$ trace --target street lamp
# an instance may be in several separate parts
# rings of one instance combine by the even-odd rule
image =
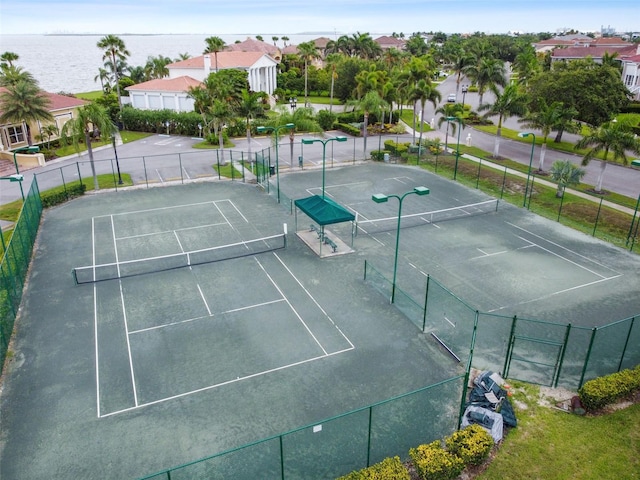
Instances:
[[[322,143],[323,147],[322,160],[322,197],[324,200],[325,194],[325,174],[326,152],[326,147],[327,143],[335,141],[340,142],[347,142],[347,137],[343,136],[336,136],[336,137],[325,139],[327,140],[317,139],[302,139],[302,144],[309,145],[317,142]]]
[[[468,85],[464,85],[462,87],[463,99],[462,103],[464,107],[465,101],[465,97],[468,90]]]
[[[534,133],[530,132],[520,132],[517,137],[525,138],[529,136],[533,137],[531,148],[530,160],[528,169],[525,192],[524,196],[523,207],[526,207],[527,203],[527,196],[529,192],[529,182],[530,178],[533,159],[535,145],[536,141],[536,137]]]
[[[297,104],[297,98],[295,97],[291,97],[289,100],[290,105],[292,112],[295,111]]]
[[[2,177],[0,177],[0,180],[7,180],[11,182],[18,182],[20,187],[21,195],[23,203],[24,203],[25,199],[22,184],[22,180],[23,182],[24,178],[22,174],[11,174],[13,175]]]
[[[462,122],[461,118],[456,116],[451,116],[453,117],[446,117],[446,120],[449,122],[455,121],[458,122],[458,133],[457,137],[456,156],[455,162],[454,175],[453,179],[456,180],[457,176],[457,170],[459,158],[460,135],[462,128]]]
[[[258,133],[273,133],[275,141],[276,167],[277,189],[277,202],[280,203],[279,173],[278,145],[278,132],[282,129],[295,129],[295,123],[288,123],[286,124],[274,127],[258,126],[256,129]]]
[[[118,176],[118,184],[122,186],[123,182],[121,176],[120,168],[119,163],[116,146],[116,137],[115,133],[112,133],[111,136],[114,153],[116,164]]]
[[[389,198],[393,197],[398,199],[399,203],[396,240],[394,266],[392,286],[391,303],[394,303],[395,296],[398,256],[400,232],[401,221],[402,203],[405,197],[411,194],[416,194],[421,196],[429,194],[430,190],[423,186],[419,186],[410,191],[405,193],[401,196],[395,195],[376,194],[372,196],[372,200],[377,203],[383,203],[387,202]]]
[[[13,157],[14,163],[16,170],[16,174],[20,174],[16,156],[19,153],[35,153],[39,152],[39,147],[37,146],[24,146],[26,147],[21,147],[14,150],[13,153]]]

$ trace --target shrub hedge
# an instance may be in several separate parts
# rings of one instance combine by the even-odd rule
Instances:
[[[387,458],[382,461],[367,468],[353,472],[345,476],[339,477],[339,480],[410,480],[410,475],[398,456]]]
[[[585,382],[578,392],[582,405],[589,411],[597,410],[605,406],[624,398],[640,388],[640,364],[633,369],[627,369],[608,375]]]
[[[347,123],[335,123],[335,128],[344,132],[352,136],[361,136],[361,132],[359,128],[353,126]]]
[[[455,432],[445,440],[446,449],[460,458],[465,464],[476,465],[482,464],[488,457],[494,444],[493,438],[485,429],[478,425],[472,424],[466,428]]]
[[[86,190],[86,186],[82,183],[75,183],[67,186],[66,189],[54,189],[41,193],[41,199],[43,208],[50,207],[64,202],[70,199],[83,195]]]
[[[459,457],[449,452],[442,448],[440,441],[435,441],[431,443],[422,445],[415,448],[410,449],[409,455],[421,479],[426,480],[452,480],[459,476],[463,471],[465,466],[463,460]]]

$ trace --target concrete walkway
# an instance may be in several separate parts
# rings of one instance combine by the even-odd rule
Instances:
[[[462,154],[461,157],[476,162],[502,172],[505,172],[505,167],[486,159],[482,159],[468,154]],[[600,198],[571,188],[566,188],[565,191],[566,192],[595,203],[600,203]],[[629,208],[607,200],[603,200],[602,204],[608,207],[633,216],[635,212],[634,209]],[[441,139],[442,133],[438,131],[429,131],[422,134],[423,139]],[[535,176],[534,184],[541,184],[556,189],[558,184]],[[527,178],[527,174],[523,172],[506,167],[507,174],[518,176],[522,178]],[[412,128],[403,123],[408,133],[413,133]],[[455,148],[450,147],[446,149],[451,153],[455,153]],[[416,132],[416,139],[420,135]],[[532,174],[530,178],[534,178]]]

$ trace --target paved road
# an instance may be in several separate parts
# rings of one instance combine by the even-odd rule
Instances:
[[[201,168],[210,171],[213,155],[210,150],[196,151],[190,147],[199,140],[185,137],[155,135],[142,140],[117,147],[118,155],[122,170],[131,174],[135,181],[145,181],[149,170],[155,178],[151,179],[154,183],[165,181],[169,177],[198,175],[198,171],[181,171],[175,167],[177,153],[188,154],[194,158],[199,155]],[[640,195],[640,170],[617,165],[609,164],[606,168],[603,185],[606,190],[617,192],[635,199]],[[81,173],[83,177],[91,177],[87,154],[79,156],[74,156],[48,163],[45,167],[24,171],[25,180],[22,184],[27,192],[34,174],[81,162]],[[501,139],[499,154],[528,166],[531,156],[531,142],[521,142]],[[467,136],[471,133],[471,145],[489,152],[493,151],[495,136],[467,128],[461,134],[461,142],[466,141]],[[95,151],[95,156],[98,173],[112,173],[112,162],[106,161],[115,157],[112,147],[107,146]],[[0,182],[0,205],[20,198],[19,183]],[[549,168],[553,161],[567,159],[580,165],[581,157],[548,149],[545,158],[545,169]],[[603,163],[594,159],[586,168],[587,173],[582,181],[595,185]],[[451,76],[438,86],[444,103],[448,94],[456,91],[455,77]],[[252,150],[256,151],[267,147],[272,143],[270,138],[261,137],[252,141]],[[478,108],[479,95],[475,93],[467,93],[463,100],[474,109]],[[516,130],[522,130],[516,118],[509,118],[504,123],[505,127]],[[49,180],[50,186],[42,176],[40,186],[42,190],[61,184],[60,180]],[[425,119],[434,118],[437,126],[437,116],[432,105],[428,104],[425,113]],[[77,179],[77,169],[67,168],[65,172],[65,181]],[[248,150],[245,139],[237,139],[234,150]],[[376,138],[369,138],[368,150],[377,149],[379,143]],[[540,147],[536,147],[534,151],[533,168],[538,167]],[[281,158],[286,158],[288,150],[285,139],[281,141]],[[143,165],[142,157],[153,157],[153,165]],[[354,144],[354,157],[356,148],[361,149],[362,140],[357,138]],[[562,139],[573,140],[579,138],[574,135],[565,134]],[[483,99],[490,102],[492,94],[488,92]],[[441,139],[445,139],[444,122],[441,131]],[[449,141],[450,145],[457,140],[450,136]],[[458,100],[462,101],[462,93],[458,92]],[[296,149],[294,156],[294,160],[299,153]],[[326,106],[315,106],[320,109]]]

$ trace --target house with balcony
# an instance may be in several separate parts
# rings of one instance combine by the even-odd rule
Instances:
[[[169,78],[157,79],[131,86],[126,88],[129,93],[131,105],[135,108],[146,110],[154,110],[169,109],[178,112],[194,111],[194,100],[188,97],[189,88],[200,86],[209,75],[217,70],[230,69],[239,69],[247,72],[250,89],[256,92],[264,92],[271,96],[276,88],[277,62],[270,56],[262,52],[222,51],[216,55],[212,53],[191,58],[167,65],[169,72]]]

